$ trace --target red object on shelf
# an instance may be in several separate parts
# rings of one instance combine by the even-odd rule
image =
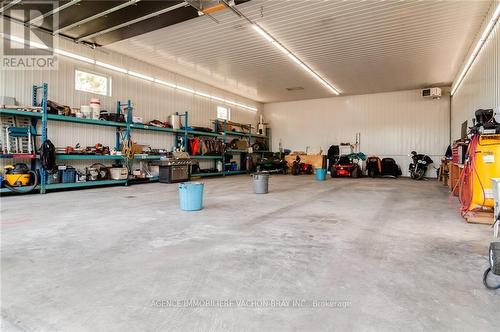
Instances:
[[[13,159],[35,159],[37,155],[33,154],[0,154],[0,158]]]

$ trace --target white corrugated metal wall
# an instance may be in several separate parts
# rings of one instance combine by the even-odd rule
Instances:
[[[447,95],[438,100],[421,98],[420,90],[405,91],[329,98],[279,103],[264,104],[264,119],[271,124],[272,132],[272,145],[275,150],[281,141],[284,148],[304,151],[307,146],[314,147],[320,146],[326,152],[330,145],[346,142],[354,143],[356,132],[361,133],[361,151],[368,155],[376,155],[380,157],[393,157],[402,168],[403,174],[407,174],[409,159],[408,154],[413,150],[430,155],[437,165],[449,142],[449,99]],[[435,172],[431,171],[428,176],[435,176]]]
[[[493,30],[490,34],[481,51],[460,86],[455,93],[452,98],[451,135],[452,140],[460,138],[461,129],[461,125],[465,120],[469,121],[469,126],[473,124],[471,120],[474,116],[474,112],[478,109],[496,108],[500,107],[500,44],[499,25],[498,21]],[[470,46],[472,50],[477,41],[498,3],[498,1],[492,4],[490,11],[483,24],[474,43]]]
[[[146,121],[157,119],[165,121],[170,113],[189,111],[189,124],[196,126],[213,127],[211,121],[215,119],[217,105],[224,105],[213,100],[188,93],[79,61],[64,57],[59,57],[58,70],[2,70],[0,74],[0,96],[14,96],[21,105],[31,105],[31,84],[45,82],[49,84],[49,99],[73,107],[88,105],[91,97],[98,97],[101,101],[101,108],[112,111],[116,110],[116,101],[131,99],[134,105],[134,115],[141,116]],[[58,40],[59,48],[74,53],[170,82],[260,109],[262,104],[184,77],[120,54],[104,50],[94,50],[63,40]],[[49,123],[49,136],[55,145],[62,147],[79,143],[83,146],[91,146],[97,142],[114,147],[114,128],[53,122]],[[112,96],[108,97],[77,91],[74,87],[74,69],[83,69],[112,76]],[[154,148],[170,148],[173,144],[173,135],[134,130],[132,138],[138,143],[150,145]],[[258,112],[248,110],[233,106],[228,106],[231,110],[231,121],[256,124],[258,119]]]

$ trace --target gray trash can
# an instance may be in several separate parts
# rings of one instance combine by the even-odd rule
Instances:
[[[259,194],[267,194],[268,192],[268,188],[269,174],[263,173],[257,173],[253,174],[253,187],[254,193]]]

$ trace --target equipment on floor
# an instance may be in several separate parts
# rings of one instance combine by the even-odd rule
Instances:
[[[412,159],[412,163],[409,164],[409,168],[410,176],[413,179],[418,180],[422,180],[427,170],[429,165],[433,163],[433,160],[427,155],[423,154],[419,154],[415,151],[412,151],[410,155]]]
[[[309,164],[301,162],[301,158],[299,154],[298,153],[295,160],[292,165],[291,170],[292,175],[309,174],[307,175],[313,174],[313,168],[311,164]]]
[[[351,158],[347,155],[342,155],[338,160],[332,167],[330,170],[332,179],[334,177],[349,177],[356,178],[360,177],[362,172],[359,164],[355,162],[353,158]]]
[[[381,175],[384,177],[389,177],[396,178],[402,175],[401,169],[393,158],[383,158],[381,161]]]
[[[28,193],[34,190],[38,184],[38,176],[37,172],[30,170],[26,164],[22,163],[18,163],[15,165],[9,165],[4,168],[4,172],[3,185],[7,188],[14,192],[23,194]],[[30,181],[32,183],[30,186]]]
[[[457,185],[459,189],[459,197],[461,204],[461,209],[462,215],[470,211],[479,210],[492,210],[494,206],[494,198],[491,178],[500,178],[500,167],[498,166],[500,162],[500,135],[482,135],[473,131],[467,154],[468,158],[465,163]]]
[[[14,165],[9,165],[4,168],[5,172],[5,181],[7,185],[20,187],[28,185],[30,178],[30,171],[27,165],[23,163],[18,163]]]
[[[328,169],[331,169],[334,163],[335,164],[337,162],[340,156],[340,149],[339,145],[331,145],[328,150],[327,154],[328,162]]]
[[[475,117],[473,120],[474,126],[472,129],[474,133],[485,134],[500,134],[500,122],[497,121],[500,117],[493,109],[480,109],[475,112]]]
[[[170,157],[153,164],[159,166],[159,182],[166,183],[176,183],[180,182],[189,181],[191,172],[190,171],[191,166],[192,162],[189,157],[186,153],[178,153]]]
[[[269,173],[281,173],[286,174],[288,168],[287,163],[284,158],[284,154],[280,153],[266,152],[261,154],[261,157],[257,156],[254,161],[255,169],[258,173],[262,172]],[[247,170],[251,170],[249,169],[247,166]]]
[[[382,173],[382,169],[381,160],[378,156],[372,156],[367,158],[367,161],[366,168],[368,176],[372,177],[373,178],[380,175]]]
[[[496,285],[490,285],[488,282],[488,277],[491,271],[492,275],[500,276],[500,242],[491,242],[489,249],[489,259],[490,267],[488,267],[484,273],[483,278],[483,283],[486,288],[492,290],[500,289],[500,284]]]

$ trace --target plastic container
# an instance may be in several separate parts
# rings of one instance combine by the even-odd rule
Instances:
[[[91,117],[94,119],[99,119],[100,115],[100,110],[101,112],[100,105],[100,100],[97,98],[91,98],[90,101]]]
[[[322,168],[316,168],[315,171],[315,176],[317,181],[325,181],[326,179],[327,170]]]
[[[91,118],[92,116],[92,110],[90,106],[86,105],[81,105],[80,109],[81,115],[82,113],[83,118]]]
[[[203,209],[203,200],[204,184],[200,182],[185,182],[179,184],[179,196],[180,208],[185,211],[197,211]]]
[[[76,169],[69,167],[65,168],[67,169],[59,170],[59,173],[60,183],[72,183],[76,182]]]
[[[112,180],[126,180],[128,177],[128,169],[124,167],[113,167],[109,169],[110,172],[110,176]]]
[[[269,174],[263,173],[257,173],[253,174],[253,189],[255,194],[267,194],[268,190]]]

